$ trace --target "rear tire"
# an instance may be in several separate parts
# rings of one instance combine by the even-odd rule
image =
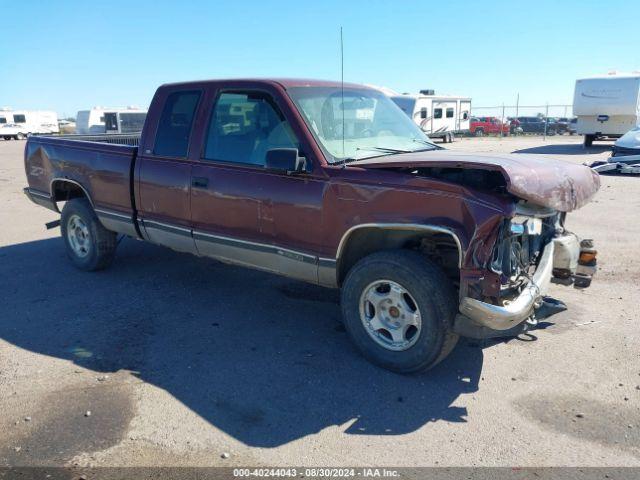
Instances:
[[[452,284],[439,267],[417,252],[405,250],[377,252],[362,259],[349,271],[342,288],[341,301],[345,327],[356,347],[369,361],[386,369],[400,373],[410,373],[430,369],[445,358],[455,347],[459,336],[451,331],[456,312],[457,298]]]
[[[16,139],[17,140],[23,140],[25,138],[23,134],[22,133],[18,133],[18,135],[17,133],[15,137]]]
[[[86,271],[94,271],[103,269],[109,266],[114,259],[117,243],[117,234],[106,229],[99,221],[89,201],[84,197],[66,202],[61,215],[61,232],[65,245],[67,254],[77,268]]]
[[[475,129],[474,136],[478,137],[482,137],[484,134],[484,130],[481,128]]]

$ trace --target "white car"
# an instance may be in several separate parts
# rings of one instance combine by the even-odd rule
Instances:
[[[625,134],[616,141],[613,148],[612,155],[605,161],[595,162],[590,166],[599,173],[606,173],[625,174],[640,175],[640,126],[637,126]]]
[[[638,126],[626,133],[615,142],[613,149],[613,156],[640,155],[640,126]]]
[[[4,140],[12,140],[10,139],[22,140],[26,138],[28,132],[25,131],[23,126],[16,124],[4,124],[0,129],[0,137],[4,138]]]

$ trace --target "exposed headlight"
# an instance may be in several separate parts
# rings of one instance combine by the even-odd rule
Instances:
[[[542,233],[542,220],[538,218],[522,216],[517,216],[512,219],[510,226],[510,230],[512,234],[517,235],[522,235],[526,234],[531,235],[538,235]]]

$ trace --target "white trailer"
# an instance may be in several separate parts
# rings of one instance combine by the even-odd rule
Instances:
[[[51,133],[59,133],[58,118],[57,113],[52,111],[38,111],[16,110],[0,110],[0,126],[9,125],[13,125],[14,130],[24,137],[30,134]]]
[[[441,138],[445,143],[453,141],[455,134],[468,132],[471,113],[471,98],[448,95],[436,95],[433,90],[421,90],[418,95],[393,95],[389,97],[431,138]]]
[[[102,107],[98,106],[88,110],[82,110],[77,112],[76,121],[76,134],[83,134],[123,133],[121,113],[134,113],[146,115],[147,111],[133,106],[127,107]],[[131,121],[136,122],[141,118],[137,115],[133,117],[129,116],[124,117]],[[109,119],[109,128],[107,131],[106,119]]]
[[[130,133],[139,133],[142,131],[147,114],[147,111],[134,111],[129,110],[125,111],[104,112],[105,124],[105,133],[112,133],[123,134]]]
[[[584,135],[584,146],[589,146],[596,140],[607,138],[618,138],[640,124],[640,73],[626,74],[612,74],[580,79],[576,81],[574,97],[573,113],[577,118],[576,129],[578,134]]]

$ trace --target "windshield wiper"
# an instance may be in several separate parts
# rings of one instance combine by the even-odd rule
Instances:
[[[391,155],[394,154],[409,153],[413,152],[411,150],[395,149],[396,148],[382,147],[373,146],[371,147],[357,147],[356,152],[363,150],[370,150],[382,152]],[[371,156],[357,157],[349,157],[334,163],[340,164],[340,163],[344,164],[361,160],[383,156],[385,155],[369,155]]]
[[[422,151],[435,150],[442,149],[444,148],[437,145],[426,140],[419,139],[417,138],[413,138],[412,141],[425,145],[429,146],[431,148],[425,149],[421,149],[413,150],[413,152],[418,152]]]
[[[427,141],[418,139],[412,139],[417,143],[421,143],[430,147],[426,149],[419,149],[413,150],[399,149],[388,147],[380,147],[376,146],[368,147],[357,147],[356,152],[363,150],[370,150],[382,152],[389,155],[411,153],[423,151],[442,149],[443,148]],[[383,156],[385,155],[369,155],[371,156],[357,157],[349,157],[333,163],[337,164],[344,164]]]
[[[357,150],[373,150],[390,153],[392,154],[405,153],[410,153],[411,151],[409,150],[399,149],[384,147],[379,147],[375,146],[377,147],[370,147],[360,148],[359,146]]]

